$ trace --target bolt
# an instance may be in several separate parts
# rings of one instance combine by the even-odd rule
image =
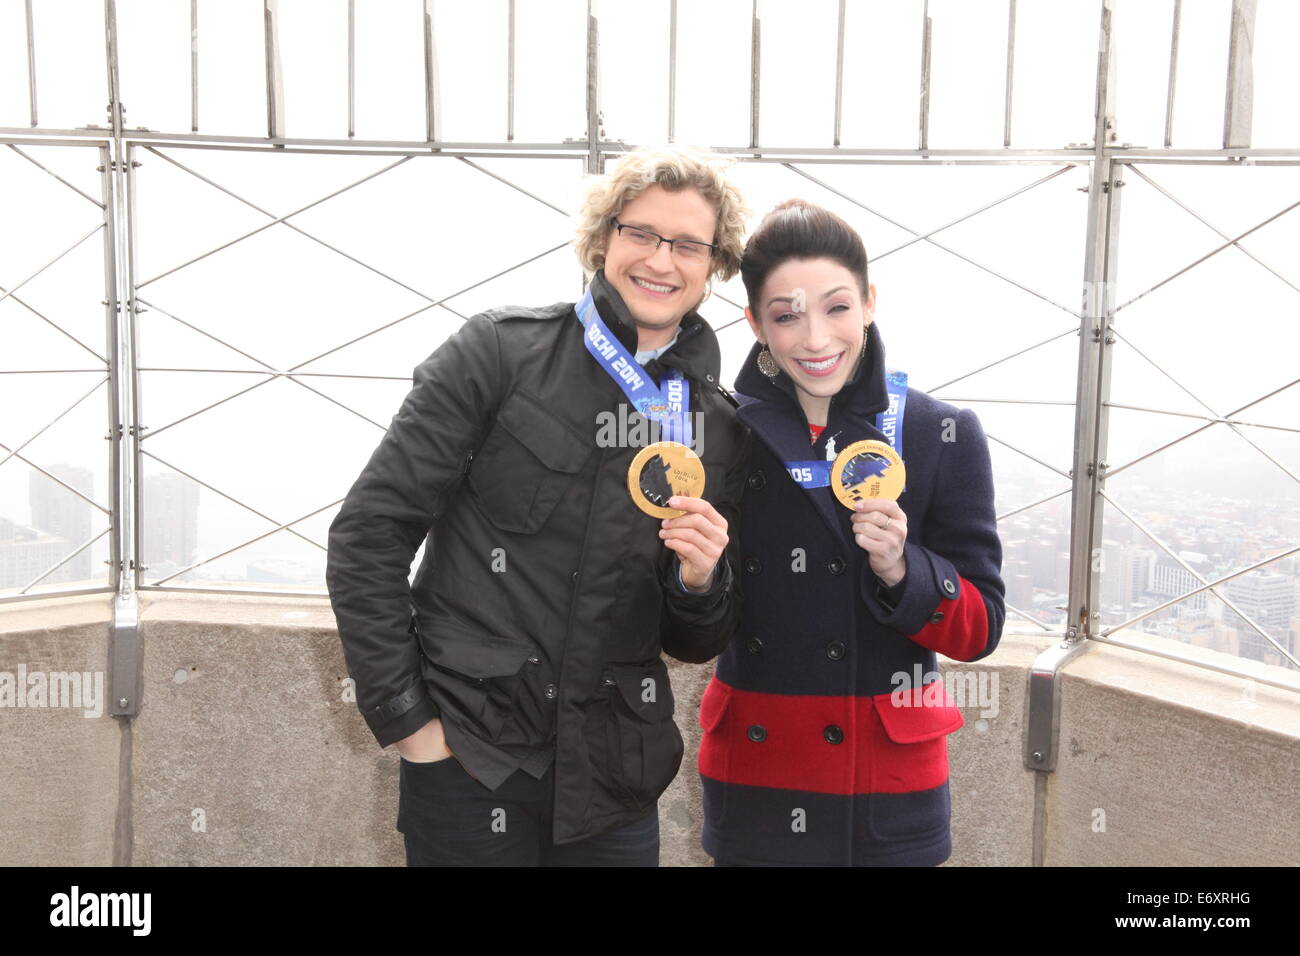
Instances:
[[[1034,762],[1042,762],[1043,756],[1041,752],[1035,752],[1031,755]]]
[[[119,708],[126,708],[128,705],[128,698],[124,697],[120,697],[118,702]]]

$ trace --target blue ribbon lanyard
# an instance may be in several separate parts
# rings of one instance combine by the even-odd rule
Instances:
[[[689,383],[679,369],[667,369],[663,392],[616,337],[612,334],[599,313],[589,288],[575,307],[575,312],[584,329],[584,343],[588,351],[622,390],[638,413],[661,425],[661,439],[692,446],[692,432],[689,414],[690,398]]]
[[[886,375],[889,404],[885,410],[877,414],[875,422],[876,428],[883,434],[896,451],[901,450],[908,377],[904,371],[890,370]],[[789,461],[784,463],[792,479],[806,490],[829,487],[834,460],[821,460]]]

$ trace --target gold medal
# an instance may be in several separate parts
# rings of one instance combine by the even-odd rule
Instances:
[[[697,453],[684,444],[671,441],[661,441],[642,448],[632,461],[628,473],[628,488],[632,499],[638,508],[648,515],[659,518],[672,518],[684,515],[683,511],[667,507],[666,502],[674,495],[700,497],[705,487],[705,473],[703,464]]]
[[[848,509],[853,510],[856,502],[869,498],[897,500],[905,485],[906,473],[901,457],[889,444],[875,440],[861,440],[850,445],[839,453],[832,466],[830,486],[837,499]]]

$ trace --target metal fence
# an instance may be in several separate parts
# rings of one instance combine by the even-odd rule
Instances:
[[[6,190],[53,189],[75,205],[59,255],[12,270],[0,261],[0,307],[58,337],[80,360],[0,369],[10,388],[0,436],[0,472],[20,462],[58,489],[58,501],[32,505],[60,515],[87,508],[98,518],[57,540],[14,530],[12,564],[40,569],[12,579],[1,602],[101,590],[116,593],[113,712],[135,713],[136,594],[157,588],[320,595],[320,577],[280,569],[275,554],[324,556],[325,530],[343,495],[305,503],[302,491],[320,436],[283,423],[322,420],[353,476],[410,383],[405,371],[472,311],[516,297],[534,302],[576,298],[580,275],[567,256],[568,212],[581,178],[636,144],[613,136],[601,107],[603,16],[592,4],[549,4],[580,29],[583,136],[519,143],[518,82],[519,26],[538,12],[513,0],[497,3],[502,137],[467,142],[443,138],[447,104],[467,95],[445,71],[444,3],[409,2],[402,42],[421,46],[422,138],[359,139],[358,32],[381,8],[349,0],[307,10],[286,0],[244,0],[241,42],[262,54],[238,67],[265,100],[264,135],[200,129],[200,89],[233,84],[230,64],[201,73],[206,35],[198,1],[163,6],[189,28],[189,131],[127,127],[123,102],[123,11],[140,20],[160,6],[122,0],[94,2],[103,48],[107,125],[42,128],[41,40],[59,35],[51,4],[10,4],[0,32],[22,25],[29,126],[0,127],[0,154],[8,157]],[[1219,42],[1227,58],[1221,147],[1179,147],[1176,121],[1185,5],[1170,5],[1162,143],[1138,147],[1119,139],[1116,0],[1075,4],[1097,31],[1082,38],[1094,100],[1091,139],[1050,148],[1016,146],[1017,55],[1042,54],[1016,27],[1043,9],[1024,0],[977,5],[980,19],[1000,18],[1000,146],[934,145],[935,79],[947,66],[934,27],[954,8],[917,0],[909,35],[918,69],[885,93],[918,104],[912,142],[853,146],[845,125],[864,94],[853,82],[862,7],[830,2],[824,48],[835,68],[824,143],[772,146],[763,110],[773,99],[772,59],[784,54],[764,23],[792,10],[745,0],[746,21],[729,25],[747,51],[748,141],[710,144],[731,156],[752,206],[803,189],[852,220],[866,235],[877,283],[886,280],[915,325],[886,335],[918,353],[936,333],[954,344],[916,383],[945,400],[977,405],[995,448],[1003,536],[1025,586],[1009,592],[1009,624],[1062,638],[1034,667],[1028,764],[1048,770],[1054,761],[1051,715],[1056,669],[1089,638],[1239,674],[1233,662],[1154,645],[1138,626],[1166,618],[1172,635],[1192,644],[1230,641],[1229,652],[1295,668],[1294,599],[1300,509],[1295,498],[1294,380],[1239,371],[1226,391],[1207,370],[1165,362],[1149,330],[1187,317],[1148,296],[1217,267],[1233,250],[1252,272],[1237,279],[1300,292],[1289,264],[1256,247],[1297,204],[1276,201],[1292,183],[1267,178],[1300,165],[1300,148],[1252,148],[1256,0],[1225,0]],[[1286,486],[1271,500],[1278,523],[1236,547],[1231,571],[1167,539],[1168,520],[1151,518],[1150,483],[1125,496],[1120,479],[1209,437],[1232,433]],[[300,28],[332,17],[346,65],[346,136],[288,137],[284,15]],[[467,188],[482,188],[521,225],[503,233],[484,217],[465,216],[429,247],[448,266],[422,272],[418,255],[380,238],[341,231],[320,215],[324,203],[374,203],[378,222],[427,200],[429,216]],[[696,92],[707,71],[678,57],[682,32],[704,7],[667,0],[651,11],[664,44],[642,62],[662,86],[662,139],[681,136],[683,72]],[[104,493],[32,451],[75,408],[105,416]],[[1298,345],[1294,307],[1262,330],[1240,315],[1203,330],[1210,350],[1255,352]],[[82,283],[102,300],[102,339],[83,296],[66,322],[23,293],[74,260]],[[733,373],[748,344],[738,286],[719,287],[703,311],[724,342],[724,370]],[[968,334],[949,299],[941,322],[925,318],[926,287],[961,283],[972,302],[996,302]],[[258,564],[262,587],[200,572],[272,538],[280,550]],[[1159,218],[1175,207],[1216,237],[1211,247],[1181,251],[1178,227]],[[49,582],[96,550],[107,566],[98,583],[59,587]],[[1169,180],[1188,168],[1214,179],[1212,213]],[[1168,404],[1126,400],[1116,370],[1178,396]],[[1120,199],[1136,190],[1153,212],[1149,240],[1139,222],[1121,231]],[[1118,416],[1167,426],[1163,440],[1116,440]],[[226,534],[195,543],[197,488]],[[1031,581],[1040,557],[1060,580],[1060,604],[1025,606],[1052,589]],[[1007,508],[1001,491],[1006,460],[1035,470]],[[49,405],[25,400],[39,377],[64,382]],[[203,422],[207,459],[172,439]],[[925,218],[898,214],[896,196],[930,202]],[[253,403],[270,394],[280,406],[278,425]],[[75,259],[98,237],[103,266]],[[1273,208],[1228,225],[1266,194]],[[1245,197],[1227,218],[1222,197],[1240,186]],[[1055,521],[1065,555],[1039,535]],[[1026,276],[1037,244],[1052,261]],[[32,218],[3,225],[10,237],[34,227]],[[978,241],[988,229],[1010,253]],[[282,321],[290,310],[321,321]]]

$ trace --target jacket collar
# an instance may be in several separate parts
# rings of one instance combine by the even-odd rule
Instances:
[[[827,439],[838,436],[837,447],[841,450],[853,441],[867,437],[884,439],[874,426],[874,416],[888,407],[888,392],[885,375],[884,346],[875,321],[867,330],[868,352],[866,360],[860,363],[853,376],[832,399],[823,436],[815,445],[810,445],[807,418],[798,402],[795,386],[785,372],[770,380],[757,368],[757,357],[762,347],[755,343],[736,378],[736,387],[740,404],[738,416],[781,462],[823,458]],[[827,526],[837,534],[846,535],[850,516],[826,488],[809,491],[813,504]]]
[[[682,319],[676,343],[654,361],[662,366],[678,368],[689,376],[711,386],[717,385],[720,374],[721,360],[718,340],[711,326],[695,311],[691,311]],[[617,290],[609,283],[601,269],[591,278],[590,287],[595,305],[606,325],[630,353],[636,353],[638,336],[636,326],[626,305]]]

